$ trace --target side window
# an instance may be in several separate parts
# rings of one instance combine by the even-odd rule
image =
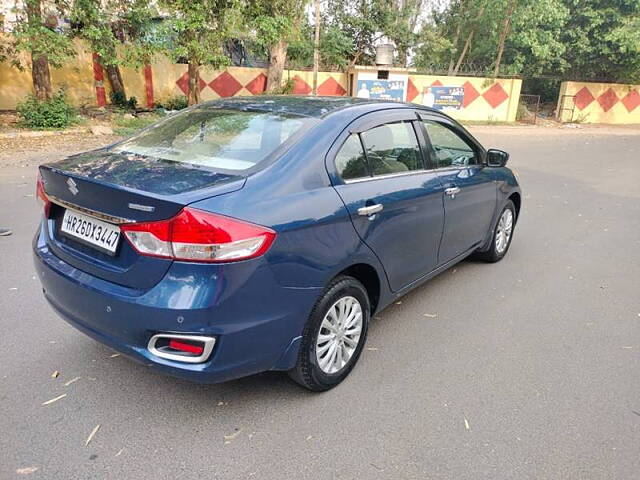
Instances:
[[[335,163],[338,173],[343,180],[355,179],[369,176],[366,161],[360,140],[357,134],[351,134],[335,157]]]
[[[368,162],[374,176],[423,169],[421,154],[413,127],[410,122],[399,122],[379,126],[371,129],[361,134],[364,145],[366,149]]]
[[[444,168],[454,166],[461,166],[476,165],[478,161],[476,153],[467,142],[456,133],[442,124],[432,121],[425,120],[423,122],[426,129],[435,154],[435,158],[438,168]]]

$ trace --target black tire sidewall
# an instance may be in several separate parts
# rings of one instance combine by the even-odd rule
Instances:
[[[511,242],[513,238],[514,234],[516,219],[516,213],[514,204],[511,200],[507,200],[506,204],[500,212],[493,233],[492,238],[492,242],[490,251],[492,256],[495,261],[499,260],[503,258],[509,250]],[[498,253],[496,246],[496,238],[498,230],[500,219],[506,210],[511,210],[513,217],[513,224],[511,234],[508,240],[506,247],[502,253]]]
[[[318,391],[327,390],[338,384],[347,377],[356,364],[366,342],[370,313],[370,305],[366,290],[360,282],[351,277],[339,277],[329,285],[314,307],[310,316],[304,333],[298,362],[296,380],[302,383],[308,388]],[[334,374],[328,374],[322,371],[317,362],[316,349],[316,340],[320,331],[322,322],[330,307],[341,298],[347,296],[351,296],[357,299],[361,306],[363,315],[362,330],[358,345],[347,365],[340,371]]]

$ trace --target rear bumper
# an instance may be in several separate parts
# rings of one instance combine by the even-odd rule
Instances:
[[[108,282],[75,268],[54,255],[47,246],[43,235],[39,232],[34,241],[34,264],[42,284],[45,297],[60,316],[83,333],[129,357],[163,373],[204,383],[220,382],[272,369],[284,370],[294,367],[299,339],[307,317],[320,292],[317,288],[289,288],[280,286],[273,278],[271,270],[263,259],[224,265],[214,265],[174,262],[163,279],[148,291],[139,291]],[[186,333],[217,337],[214,349],[206,363],[190,364],[158,358],[146,349],[148,341],[154,334],[163,332]]]

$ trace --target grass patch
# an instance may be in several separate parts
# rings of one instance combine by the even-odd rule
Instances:
[[[114,120],[114,131],[117,135],[124,136],[131,136],[147,126],[160,120],[163,116],[156,114],[146,114],[142,116],[132,116],[124,114],[126,115],[118,115]]]

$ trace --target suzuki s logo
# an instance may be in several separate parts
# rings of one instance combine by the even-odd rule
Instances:
[[[78,194],[79,190],[78,190],[76,182],[71,178],[68,178],[67,183],[69,191],[70,191],[74,196]]]

